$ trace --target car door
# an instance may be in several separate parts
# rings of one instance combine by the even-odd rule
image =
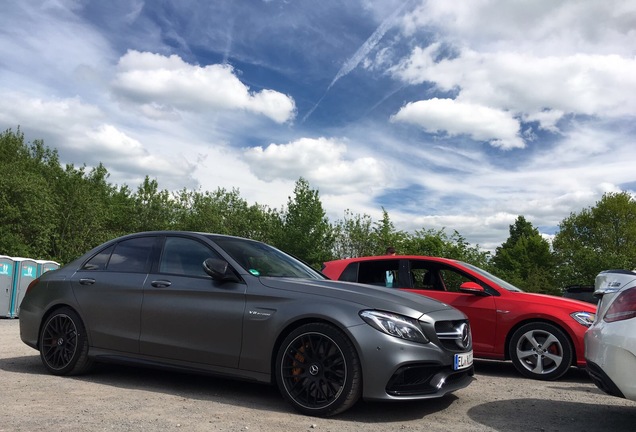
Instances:
[[[90,335],[91,345],[97,348],[133,353],[139,353],[140,317],[144,286],[158,239],[156,236],[145,236],[124,240],[101,251],[88,260],[71,278],[71,284],[79,306],[79,311]]]
[[[471,293],[461,292],[459,288],[463,282],[475,282],[483,286],[479,280],[457,268],[431,260],[421,260],[409,260],[407,267],[410,275],[400,280],[406,280],[407,284],[399,285],[407,291],[415,292],[441,301],[458,309],[466,314],[471,324],[473,339],[473,348],[476,353],[489,353],[494,352],[497,328],[496,303],[494,295],[479,295]]]
[[[216,281],[204,272],[202,264],[206,258],[222,258],[210,246],[192,238],[181,236],[166,236],[160,258],[144,285],[144,293],[141,314],[141,334],[140,349],[142,354],[160,358],[200,363],[212,366],[237,368],[241,347],[241,339],[245,301],[246,285],[242,283]]]

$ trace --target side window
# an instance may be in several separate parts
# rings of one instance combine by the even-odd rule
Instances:
[[[459,288],[462,283],[470,281],[477,282],[473,279],[462,273],[446,268],[439,270],[439,272],[442,280],[446,287],[447,291],[455,292],[459,292]]]
[[[156,242],[156,237],[141,237],[122,241],[116,244],[107,266],[106,270],[116,272],[134,272],[143,273],[148,272],[149,268],[151,253]]]
[[[417,260],[413,260],[409,262],[410,274],[413,288],[429,290],[442,290],[444,289],[440,282],[438,275],[437,266],[433,263],[427,261]]]
[[[358,273],[358,264],[359,263],[356,262],[349,264],[342,273],[339,278],[340,281],[356,282],[358,281],[357,277]]]
[[[399,268],[399,260],[395,259],[393,260],[365,261],[359,262],[358,282],[375,285],[390,287],[396,287],[401,286],[398,278]]]
[[[195,240],[179,237],[167,237],[165,242],[159,267],[159,272],[179,275],[203,277],[209,277],[203,269],[203,262],[208,258],[221,258],[218,254],[207,246]]]
[[[419,268],[420,269],[411,269],[411,276],[413,283],[413,287],[419,289],[434,289],[430,281],[433,272],[428,270]]]
[[[96,271],[105,270],[109,260],[115,246],[111,246],[106,249],[100,252],[85,263],[81,270],[89,270]]]

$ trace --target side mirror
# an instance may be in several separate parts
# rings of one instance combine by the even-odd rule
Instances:
[[[231,270],[227,261],[221,259],[213,258],[207,258],[203,263],[203,268],[205,272],[209,275],[215,280],[226,282],[239,282],[240,280]]]
[[[474,282],[465,282],[460,285],[459,290],[462,292],[479,295],[485,295],[487,294],[483,287],[480,285]]]

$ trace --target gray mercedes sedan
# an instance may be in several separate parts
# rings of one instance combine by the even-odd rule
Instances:
[[[274,384],[297,411],[314,416],[329,416],[343,412],[360,400],[413,400],[435,398],[465,387],[473,380],[472,341],[468,320],[460,311],[433,299],[379,287],[332,281],[296,259],[264,243],[237,237],[193,232],[162,231],[138,233],[111,240],[61,268],[46,273],[31,283],[20,306],[20,338],[28,345],[38,350],[46,370],[59,376],[85,373],[95,361],[114,361],[214,374]]]

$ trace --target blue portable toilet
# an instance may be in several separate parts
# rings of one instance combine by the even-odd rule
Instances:
[[[54,261],[46,260],[36,260],[36,262],[38,266],[37,277],[38,277],[47,272],[48,271],[56,270],[56,269],[60,268],[60,264]]]
[[[12,258],[8,256],[0,255],[0,317],[11,317],[11,301],[13,288],[14,262]]]
[[[38,266],[35,260],[27,258],[18,258],[14,257],[14,275],[12,297],[11,304],[10,317],[14,318],[19,316],[19,307],[28,286],[37,276]]]

